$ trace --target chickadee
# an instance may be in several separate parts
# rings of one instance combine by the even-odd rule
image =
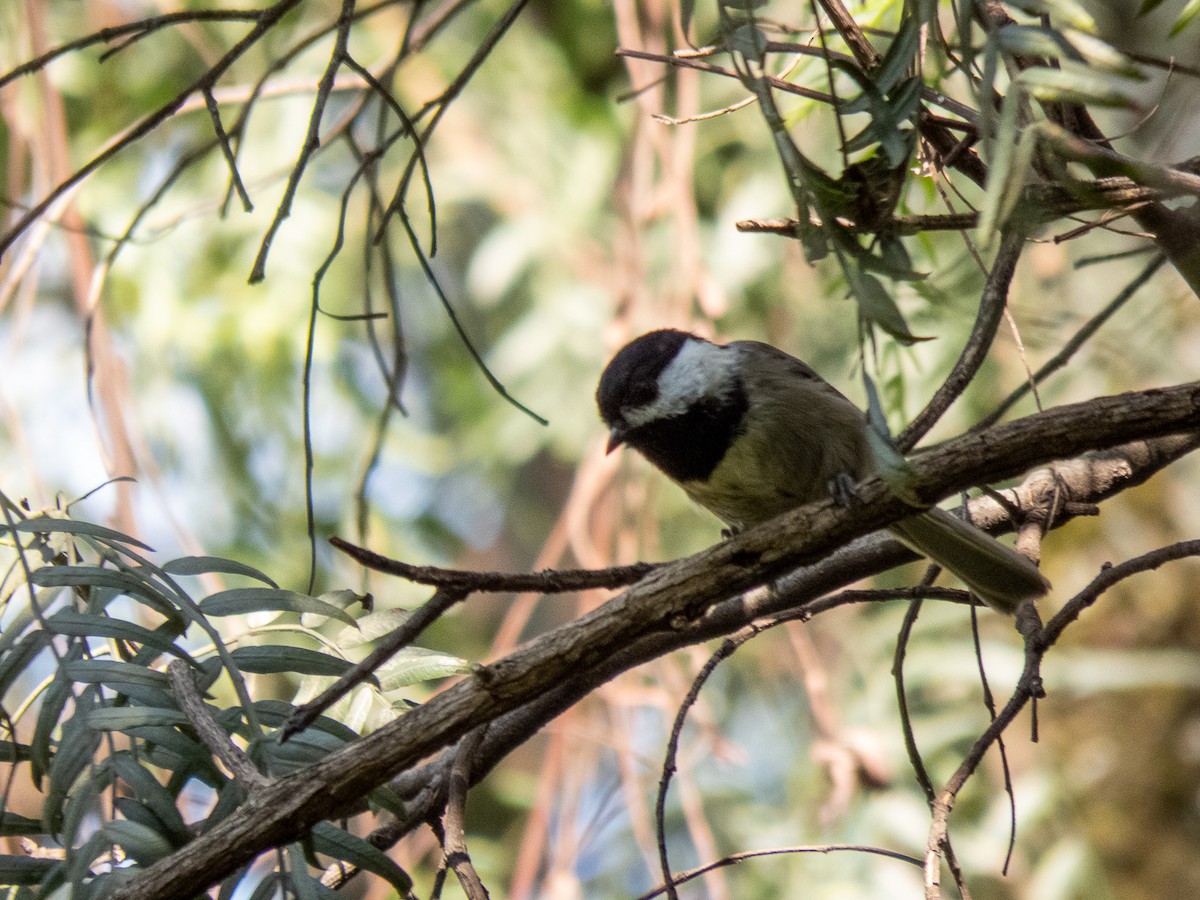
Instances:
[[[683,488],[692,500],[714,513],[735,531],[761,523],[795,507],[827,497],[837,479],[865,477],[872,467],[864,413],[803,362],[768,344],[748,340],[719,345],[679,330],[657,330],[636,338],[617,353],[602,374],[596,394],[600,415],[610,429],[608,453],[627,443]],[[935,508],[894,523],[889,530],[904,543],[955,574],[989,606],[1011,615],[1023,600],[1044,595],[1051,585],[1030,561],[949,512]]]

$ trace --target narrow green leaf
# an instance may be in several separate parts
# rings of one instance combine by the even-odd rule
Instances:
[[[173,576],[193,576],[211,573],[229,574],[246,576],[267,584],[274,588],[279,587],[271,578],[256,568],[233,560],[211,556],[188,556],[169,561],[162,565],[162,570]]]
[[[45,587],[86,587],[95,589],[108,588],[115,592],[104,596],[102,602],[89,604],[89,612],[98,613],[116,596],[126,596],[150,608],[167,618],[183,622],[175,602],[163,592],[148,578],[130,571],[119,571],[97,566],[63,566],[46,566],[34,571],[31,576],[32,583]]]
[[[144,824],[130,820],[116,819],[105,823],[102,830],[111,842],[120,846],[124,852],[142,866],[148,866],[172,852],[174,848],[171,842],[163,835]]]
[[[1187,28],[1200,12],[1200,0],[1190,0],[1179,15],[1170,32],[1170,36],[1174,37]]]
[[[40,884],[44,877],[61,862],[60,861],[23,855],[0,854],[0,884],[7,885],[35,885]]]
[[[107,707],[93,710],[88,717],[88,724],[91,728],[101,731],[125,731],[129,729],[147,726],[189,725],[189,720],[181,711],[170,709],[138,707]]]
[[[118,751],[106,760],[116,774],[155,817],[175,844],[181,844],[190,839],[191,835],[181,815],[171,794],[152,773],[142,766],[134,755],[127,751]]]
[[[130,536],[104,526],[89,522],[53,517],[40,516],[17,522],[14,531],[26,533],[62,533],[84,535],[97,538],[107,543],[127,544],[153,553],[153,548]],[[9,529],[0,528],[0,535]]]
[[[1018,77],[1018,83],[1027,94],[1039,100],[1080,103],[1114,108],[1131,109],[1138,107],[1137,100],[1127,93],[1124,79],[1076,64],[1063,63],[1062,68],[1037,67],[1024,70]]]
[[[123,640],[148,646],[177,656],[196,666],[195,661],[177,646],[168,634],[157,630],[151,630],[137,624],[110,617],[76,612],[72,610],[61,610],[50,617],[49,624],[54,631],[65,635]]]
[[[888,49],[879,67],[871,73],[875,84],[881,92],[887,94],[906,73],[916,54],[921,23],[917,17],[911,16],[905,18],[900,28]]]
[[[1086,61],[1095,67],[1141,81],[1148,77],[1137,63],[1111,45],[1096,37],[1080,32],[1064,32],[1064,36]]]
[[[991,144],[993,151],[978,229],[984,241],[990,241],[994,233],[1003,225],[1006,216],[1002,214],[1006,196],[1019,195],[1023,189],[1026,172],[1018,170],[1014,163],[1017,145],[1023,136],[1018,129],[1018,118],[1020,107],[1020,95],[1018,91],[1010,91],[1003,100],[996,138]]]
[[[10,764],[28,761],[30,757],[30,749],[29,745],[14,742],[6,740],[0,740],[0,763],[6,763]]]
[[[44,631],[39,630],[28,633],[20,639],[10,651],[0,656],[0,697],[7,693],[12,684],[23,674],[33,661],[50,643],[51,635]]]
[[[204,614],[217,617],[271,611],[305,613],[315,613],[353,625],[355,620],[337,607],[311,596],[292,591],[268,588],[239,588],[216,593],[202,600],[199,605]]]
[[[876,325],[903,343],[913,343],[931,338],[913,335],[892,296],[878,279],[851,262],[844,267],[852,295],[856,301],[860,315],[866,320]]]
[[[31,743],[31,776],[34,783],[40,785],[42,778],[50,768],[51,739],[57,731],[67,702],[71,697],[71,683],[60,668],[55,674],[54,679],[43,694]],[[84,649],[81,643],[77,641],[69,648],[67,661],[78,659]],[[81,703],[87,704],[88,698],[82,698]]]
[[[120,660],[82,659],[66,663],[62,668],[67,678],[77,682],[88,683],[103,683],[119,690],[126,685],[135,685],[165,689],[169,689],[169,680],[166,673]]]
[[[254,708],[262,723],[269,727],[278,728],[291,718],[296,709],[294,705],[281,700],[262,700],[255,702]],[[319,730],[327,733],[343,744],[359,738],[359,734],[341,722],[325,716],[319,716],[306,731],[306,734],[314,730]]]
[[[304,648],[279,645],[243,646],[232,651],[232,656],[238,668],[243,671],[256,674],[291,673],[310,675],[339,676],[353,666],[352,662],[326,653]]]
[[[270,872],[258,883],[248,900],[271,900],[278,896],[279,890],[284,877],[277,872]]]
[[[145,803],[130,797],[119,796],[113,801],[116,809],[123,819],[137,823],[150,829],[156,833],[168,838],[173,847],[177,847],[181,843],[176,836],[172,834],[168,836],[168,830],[166,825],[156,813]]]
[[[45,831],[41,821],[4,810],[0,812],[0,836],[9,837],[45,834]]]
[[[382,877],[403,896],[411,890],[413,882],[406,872],[384,853],[373,845],[362,839],[338,828],[327,822],[319,822],[312,829],[313,846],[316,851],[351,864]]]

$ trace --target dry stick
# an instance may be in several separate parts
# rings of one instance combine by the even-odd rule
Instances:
[[[1105,567],[1087,586],[1064,605],[1043,627],[1032,603],[1023,604],[1018,613],[1018,628],[1025,640],[1025,666],[1012,696],[984,733],[976,741],[956,771],[946,783],[936,800],[926,852],[926,897],[931,899],[940,896],[935,889],[931,891],[928,879],[930,867],[936,865],[937,852],[947,832],[949,816],[959,792],[978,766],[986,752],[1028,702],[1045,695],[1039,667],[1045,654],[1057,641],[1068,626],[1110,588],[1131,576],[1156,569],[1168,562],[1200,555],[1200,539],[1172,544],[1119,564]]]
[[[1169,199],[1180,195],[1183,191],[1144,187],[1125,177],[1103,177],[1088,183],[1083,191],[1068,191],[1052,185],[1031,185],[1025,189],[1023,203],[1040,214],[1037,221],[1047,221],[1089,210],[1119,208],[1128,212],[1129,206]],[[966,230],[977,226],[979,217],[977,212],[934,215],[895,215],[888,223],[897,235],[912,236],[926,231],[949,230]],[[735,227],[741,232],[778,234],[787,237],[795,237],[799,223],[795,218],[738,220]],[[851,221],[846,227],[855,231],[856,224]]]
[[[75,40],[58,46],[17,66],[0,76],[0,88],[21,77],[34,73],[60,57],[98,43],[106,43],[128,36],[140,37],[169,26],[199,22],[226,21],[238,21],[257,22],[264,14],[264,10],[198,10],[165,14],[115,26],[105,27]]]
[[[232,774],[236,782],[249,794],[270,784],[270,780],[258,770],[245,752],[236,745],[216,721],[204,703],[197,689],[192,668],[182,660],[173,660],[168,664],[167,671],[172,691],[181,710],[187,717],[201,739],[217,759],[221,761]]]
[[[1009,843],[1001,873],[1006,877],[1015,851],[1017,836],[1017,808],[1007,747],[1001,734],[997,741],[997,748],[1001,762],[1003,784],[1009,803],[1010,826],[1009,831]],[[972,608],[970,617],[972,640],[982,694],[982,701],[991,721],[996,717],[995,699],[991,690],[984,663],[978,613],[977,609]],[[1024,523],[1019,530],[1025,530],[1028,523]],[[1039,542],[1042,529],[1037,528]]]
[[[737,864],[750,859],[777,855],[811,853],[827,854],[831,852],[858,852],[878,855],[920,866],[921,860],[903,853],[865,845],[834,844],[774,848],[748,851],[731,854],[719,860],[674,876],[672,886],[679,886],[713,870]],[[651,900],[667,891],[667,886],[662,886],[639,896],[636,900]]]
[[[4,254],[30,225],[39,218],[61,197],[115,156],[153,131],[174,115],[193,93],[212,88],[244,52],[255,43],[295,6],[299,4],[300,0],[281,0],[277,4],[263,11],[252,29],[199,78],[158,109],[144,117],[119,140],[107,147],[53,188],[43,199],[33,206],[4,234],[0,236],[0,257]]]
[[[540,728],[594,687],[637,665],[678,648],[721,637],[779,608],[765,609],[740,597],[720,603],[699,621],[680,630],[643,636],[606,660],[583,678],[573,679],[495,721],[471,771],[476,780]],[[935,587],[868,591],[851,590],[814,600],[837,586],[896,566],[913,556],[897,542],[878,534],[828,558],[785,581],[786,591],[771,599],[788,605],[779,615],[802,621],[845,604],[883,600],[929,598],[966,601],[966,591]],[[1135,452],[1133,444],[1123,448],[1124,459],[1080,460],[1055,466],[1067,489],[1074,488],[1076,498],[1098,501],[1142,482],[1200,444],[1200,435],[1160,439]],[[449,753],[438,760],[402,774],[392,785],[407,800],[408,819],[376,829],[370,840],[382,849],[390,846],[404,834],[441,812]],[[1008,527],[1010,516],[989,498],[980,498],[971,502],[971,520],[977,522],[990,515],[995,523]],[[1039,470],[1026,479],[1034,495],[1039,494],[1036,484],[1046,470]],[[1056,516],[1053,527],[1064,525],[1071,515]],[[1068,510],[1083,503],[1068,502]]]
[[[722,661],[730,657],[739,647],[758,633],[760,629],[752,625],[745,630],[726,639],[709,659],[696,676],[676,715],[667,745],[667,749],[661,772],[655,808],[655,821],[661,873],[663,880],[663,889],[670,900],[677,900],[676,883],[670,869],[666,840],[665,811],[667,791],[672,777],[677,768],[676,761],[679,741],[688,712],[695,703],[704,684]]]
[[[362,565],[373,570],[400,577],[412,582],[440,588],[449,588],[475,593],[519,592],[560,593],[599,589],[614,589],[628,586],[639,581],[652,572],[664,567],[667,563],[638,563],[601,569],[550,569],[532,573],[487,572],[455,570],[429,566],[420,566],[389,558],[334,536],[329,543]]]
[[[1085,323],[1063,346],[1059,351],[1032,376],[1033,384],[1040,384],[1050,375],[1067,364],[1072,357],[1140,288],[1144,286],[1167,260],[1165,254],[1159,253],[1099,312]],[[977,424],[975,428],[986,428],[998,421],[1018,401],[1031,390],[1030,382],[1024,382]]]
[[[923,604],[924,597],[918,597],[909,604],[898,634],[892,669],[905,749],[915,776],[931,807],[935,798],[934,788],[917,744],[907,701],[903,671],[903,665],[910,637]],[[964,900],[969,900],[970,894],[952,846],[947,838],[945,846],[947,862]],[[927,589],[941,572],[941,568],[930,564],[917,590]],[[973,619],[977,610],[973,607],[971,611]]]
[[[442,587],[424,604],[414,611],[402,625],[384,637],[379,644],[368,656],[341,675],[333,684],[314,699],[296,708],[281,730],[280,743],[310,726],[315,719],[355,687],[366,680],[396,653],[409,644],[451,607],[469,595],[466,591]]]
[[[471,783],[471,773],[474,757],[488,730],[487,724],[469,733],[460,743],[455,753],[449,776],[449,790],[444,828],[444,864],[453,870],[469,900],[488,900],[489,894],[473,865],[467,848],[464,821],[467,796]]]
[[[1005,232],[981,296],[977,317],[961,355],[948,375],[928,403],[898,436],[896,442],[898,448],[903,452],[910,450],[930,429],[962,393],[974,378],[985,359],[997,333],[1006,305],[1009,289],[1024,243],[1024,231],[1017,229]]]
[[[912,511],[874,478],[856,488],[861,502],[850,511],[829,501],[797,509],[690,558],[676,561],[583,617],[535,639],[508,656],[489,665],[396,720],[253,794],[247,803],[188,844],[150,866],[114,891],[112,900],[162,900],[215,883],[268,848],[294,841],[315,823],[355,808],[367,792],[458,740],[472,729],[549,695],[552,709],[575,701],[581,692],[644,660],[642,655],[689,643],[711,628],[727,635],[726,620],[710,620],[706,614],[719,608],[735,621],[739,615],[757,616],[744,598],[722,605],[754,586],[778,579],[786,572],[829,556],[835,549]],[[928,502],[988,479],[1009,477],[1048,460],[1129,441],[1200,430],[1200,382],[1069,404],[991,429],[986,436],[966,435],[922,454],[912,462],[915,488]],[[503,741],[519,741],[519,734],[507,734]]]
[[[355,0],[343,0],[337,23],[335,44],[318,86],[309,120],[307,132],[299,154],[292,168],[281,200],[263,238],[249,278],[249,284],[257,284],[264,278],[267,256],[274,238],[283,222],[290,214],[291,207],[301,179],[311,157],[320,148],[320,126],[325,107],[332,92],[335,77],[348,54],[349,35],[353,20]]]
[[[222,123],[219,106],[211,88],[207,87],[202,92],[206,107],[212,122],[215,136],[225,158],[230,171],[230,181],[242,202],[244,212],[253,212],[253,205],[240,174],[237,163],[236,155],[231,145],[230,138]]]

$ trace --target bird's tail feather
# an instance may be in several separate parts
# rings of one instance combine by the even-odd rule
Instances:
[[[894,523],[890,529],[894,535],[907,545],[953,573],[987,604],[998,611],[1012,615],[1023,600],[1040,597],[1048,592],[1050,584],[1031,561],[965,521],[940,508],[934,508],[922,514]]]

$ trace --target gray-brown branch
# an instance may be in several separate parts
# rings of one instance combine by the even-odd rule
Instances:
[[[298,840],[317,822],[353,810],[370,790],[454,743],[471,730],[564,688],[592,682],[602,670],[605,680],[645,660],[630,651],[647,638],[664,637],[665,647],[693,628],[687,638],[700,639],[706,614],[751,588],[779,578],[798,567],[816,563],[843,546],[913,511],[874,478],[858,487],[859,503],[849,508],[826,502],[805,506],[693,556],[668,564],[594,611],[536,639],[379,730],[336,751],[319,762],[254,793],[245,804],[205,834],[149,868],[113,893],[114,900],[155,900],[192,895],[227,876],[265,850]],[[916,494],[929,504],[970,486],[1010,477],[1046,462],[1132,441],[1200,431],[1200,383],[1099,398],[1065,406],[953,440],[916,457],[912,464]],[[757,617],[767,611],[745,610],[741,614]],[[477,771],[486,770],[482,747]]]

